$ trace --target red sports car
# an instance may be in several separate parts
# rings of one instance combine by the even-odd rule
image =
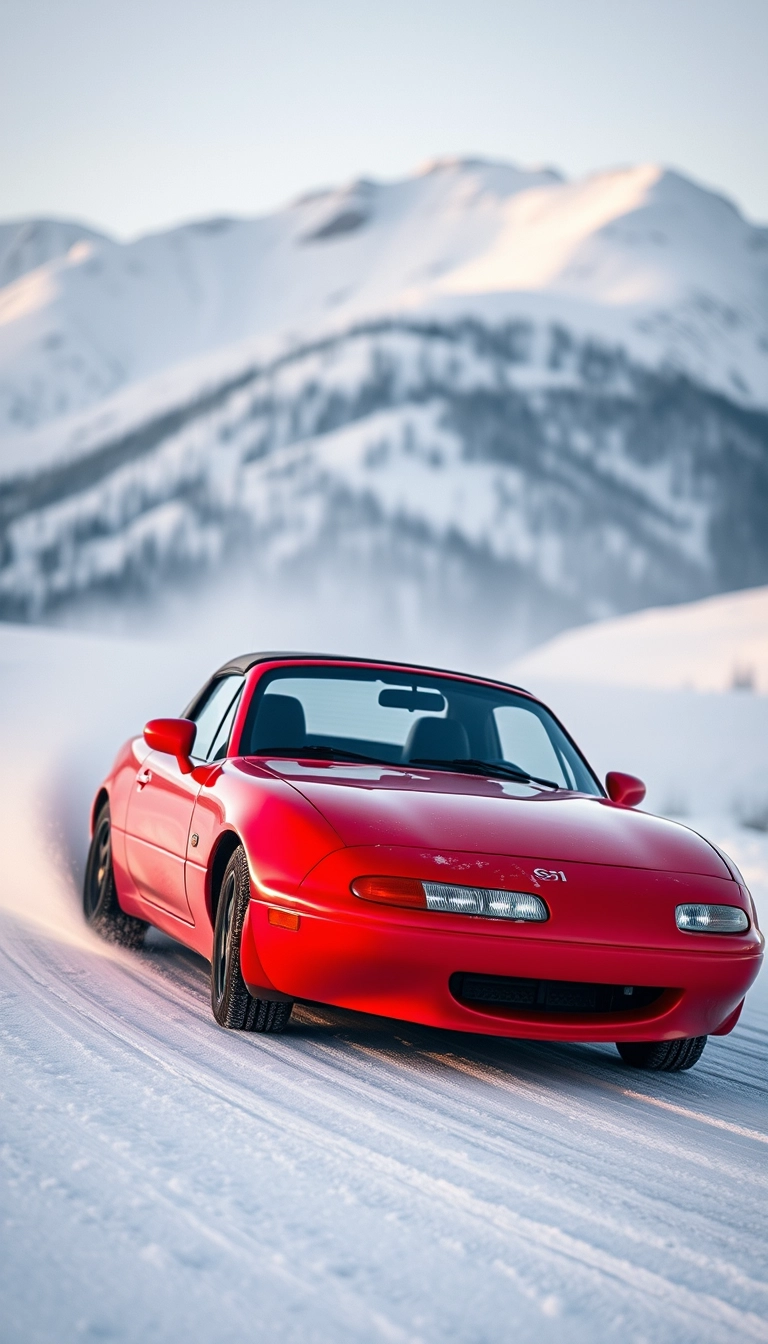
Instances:
[[[634,810],[646,791],[634,776],[609,773],[605,789],[556,717],[532,695],[503,683],[419,666],[291,653],[258,653],[235,658],[217,671],[178,719],[154,719],[122,749],[94,801],[84,897],[86,920],[107,937],[135,948],[151,923],[211,960],[212,1013],[222,1027],[279,1032],[288,1022],[294,1000],[308,1000],[439,1027],[511,1037],[614,1042],[626,1063],[652,1069],[685,1070],[698,1060],[708,1036],[731,1032],[761,964],[763,945],[753,902],[738,869],[717,847],[683,826]]]

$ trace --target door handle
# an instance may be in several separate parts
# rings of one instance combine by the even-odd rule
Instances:
[[[152,780],[152,772],[147,768],[143,768],[138,774],[136,779],[137,787],[139,791]]]

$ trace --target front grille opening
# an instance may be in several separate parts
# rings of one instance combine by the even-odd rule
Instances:
[[[450,976],[449,987],[454,998],[464,1002],[517,1008],[533,1013],[580,1013],[611,1014],[632,1012],[649,1007],[665,992],[664,988],[632,985],[616,985],[492,976],[472,973],[458,972]]]

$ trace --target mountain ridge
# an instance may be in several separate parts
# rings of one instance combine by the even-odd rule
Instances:
[[[252,219],[202,219],[125,244],[93,237],[0,291],[0,437],[56,420],[62,413],[95,405],[123,386],[205,352],[264,338],[295,344],[328,324],[408,311],[452,308],[485,317],[535,306],[565,308],[574,327],[626,345],[636,360],[658,368],[667,365],[750,405],[768,405],[768,230],[747,223],[732,203],[657,165],[598,173],[569,183],[549,170],[530,171],[491,161],[441,160],[424,174],[385,184],[365,179],[305,197],[280,211]]]
[[[360,600],[377,585],[396,608],[406,587],[437,624],[472,622],[505,655],[568,624],[656,603],[677,602],[768,580],[768,334],[768,231],[746,223],[732,204],[675,173],[648,164],[567,182],[551,170],[451,159],[394,184],[363,179],[305,197],[260,220],[201,220],[127,244],[84,238],[0,292],[0,613],[33,620],[106,591],[115,598],[235,564],[273,584],[357,573]]]

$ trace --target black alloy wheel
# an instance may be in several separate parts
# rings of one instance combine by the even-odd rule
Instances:
[[[252,997],[243,979],[240,963],[240,951],[243,927],[250,897],[250,876],[244,848],[240,845],[230,858],[223,877],[216,915],[211,970],[211,1001],[213,1014],[218,1024],[229,1029],[256,1032],[280,1032],[287,1026],[293,1005],[290,1001],[275,1002]]]
[[[147,927],[145,922],[125,913],[119,905],[113,871],[111,847],[111,825],[109,805],[105,803],[100,810],[97,817],[87,859],[83,895],[83,908],[86,922],[107,941],[129,948],[136,949],[142,945]]]
[[[690,1069],[699,1059],[704,1049],[707,1039],[707,1035],[698,1037],[645,1043],[639,1042],[618,1042],[616,1047],[624,1062],[635,1068],[650,1070],[675,1072]]]

